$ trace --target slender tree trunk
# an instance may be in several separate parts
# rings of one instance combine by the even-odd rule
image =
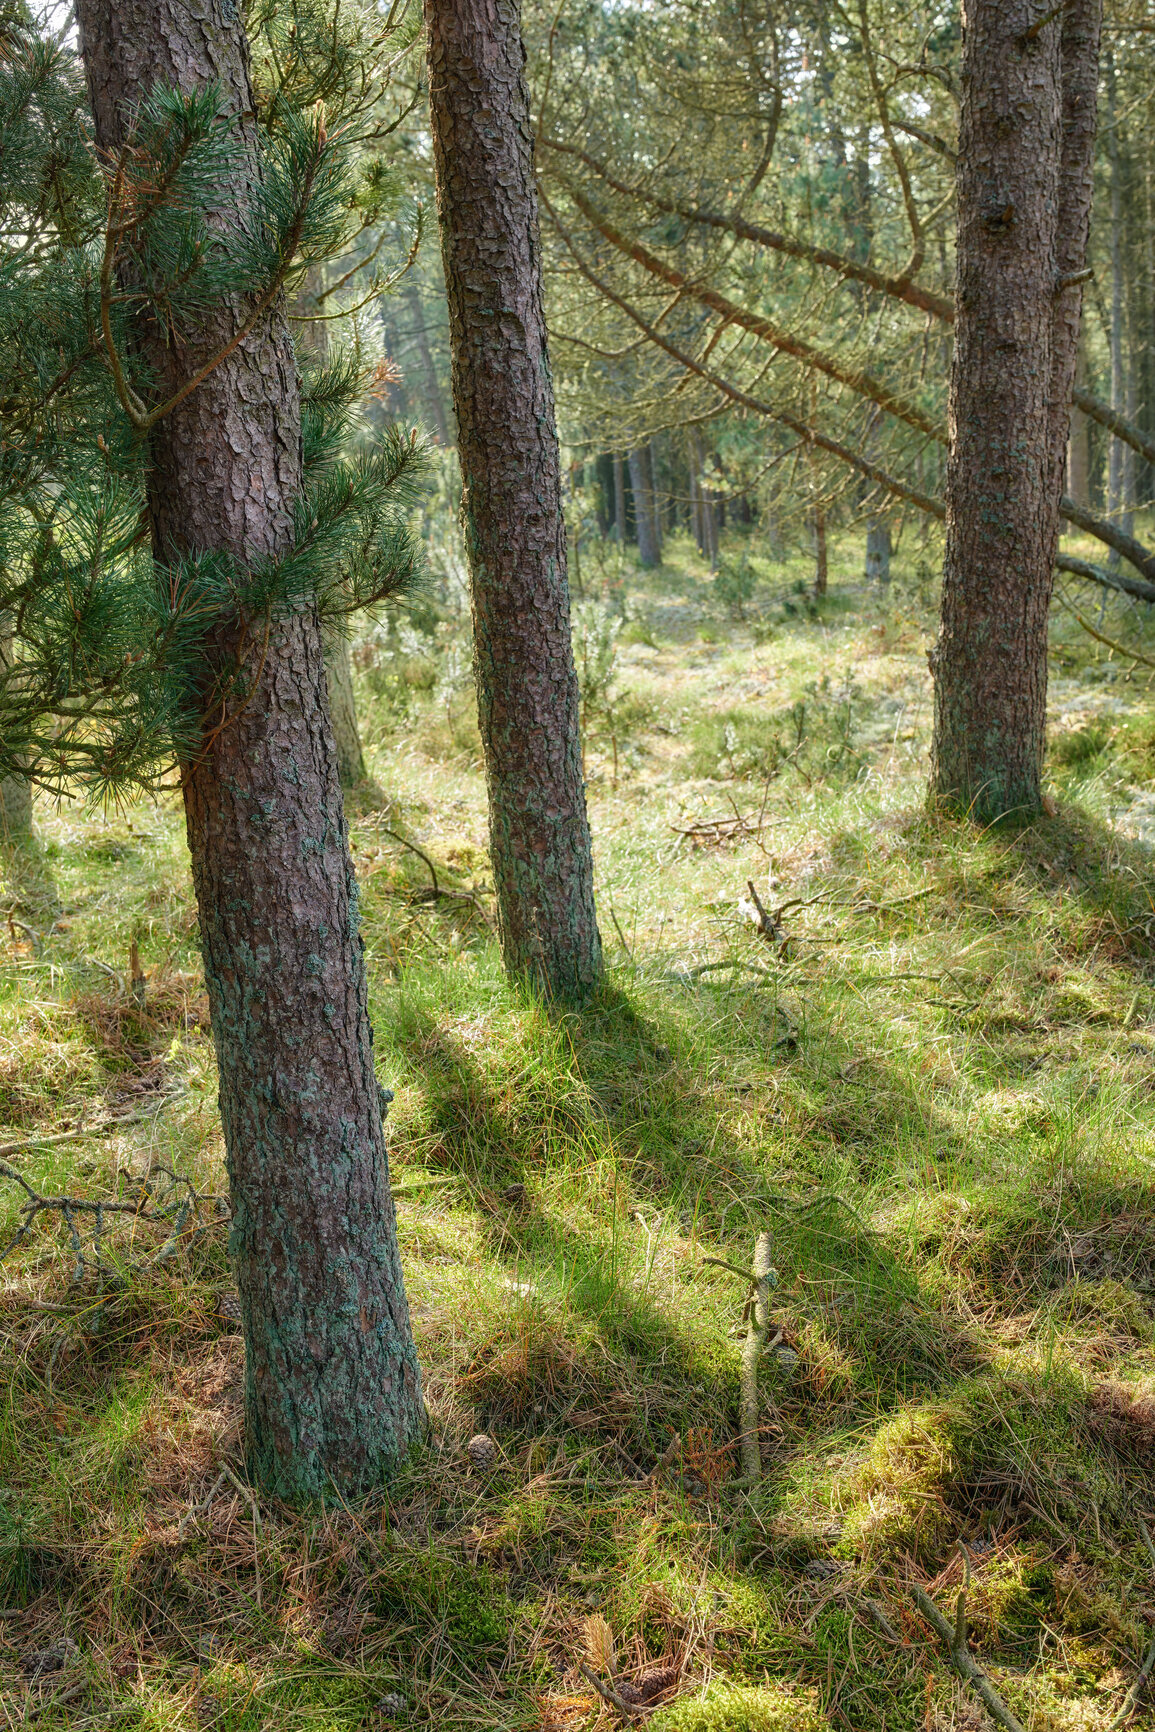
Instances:
[[[329,705],[340,781],[343,788],[354,788],[367,778],[356,708],[348,640],[341,631],[324,632],[323,646]],[[296,299],[295,310],[298,316],[293,327],[299,353],[311,356],[315,364],[323,367],[329,360],[329,322],[325,319],[308,317],[308,313],[317,311],[316,298],[324,288],[322,267],[315,263],[306,272]]]
[[[653,522],[651,489],[647,485],[645,455],[643,448],[630,449],[628,457],[631,487],[634,499],[639,559],[642,567],[648,569],[655,567],[659,562]]]
[[[701,475],[701,447],[696,428],[691,430],[688,440],[688,466],[690,509],[690,532],[700,554],[706,554]]]
[[[572,650],[554,401],[547,353],[531,125],[517,0],[425,0],[436,182],[449,312],[466,541],[471,573],[479,711],[490,801],[490,844],[503,953],[507,968],[551,996],[582,999],[596,989],[602,977],[602,949],[594,909],[592,855],[581,770],[578,691]]]
[[[865,561],[865,576],[867,583],[886,587],[890,580],[890,563],[893,549],[889,521],[881,518],[874,518],[869,522],[867,531]]]
[[[823,597],[827,594],[828,580],[827,528],[825,507],[820,503],[815,506],[814,515],[815,555],[816,564],[814,592],[816,597]]]
[[[622,547],[626,543],[626,517],[624,459],[620,453],[613,456],[614,510],[614,524],[613,533],[615,541]]]
[[[412,326],[411,334],[421,373],[427,409],[439,441],[444,446],[449,447],[454,443],[442,396],[428,336],[419,288],[410,276],[406,281],[404,295],[407,309]]]
[[[14,775],[0,779],[0,846],[16,847],[25,846],[31,841],[33,834],[33,813],[31,784],[26,778]]]
[[[250,1468],[267,1489],[295,1499],[369,1488],[395,1466],[421,1432],[423,1413],[389,1189],[356,899],[326,699],[320,624],[312,608],[274,623],[263,660],[240,626],[220,627],[214,645],[222,660],[239,654],[252,679],[249,700],[212,719],[201,751],[182,777],[215,1046],[233,1209],[230,1247],[238,1283],[245,1339],[246,1444]],[[286,320],[277,309],[151,434],[149,500],[156,555],[162,562],[178,549],[221,550],[241,559],[281,555],[289,546],[292,501],[300,486],[299,396]],[[123,143],[127,119],[154,83],[175,84],[188,93],[216,83],[233,118],[238,150],[232,182],[220,192],[221,225],[243,220],[259,168],[247,47],[233,0],[202,0],[195,11],[180,0],[79,0],[77,12],[98,144],[112,153]],[[167,393],[234,334],[241,309],[226,304],[170,348],[151,321],[141,319],[138,340],[160,388]]]
[[[1127,413],[1127,352],[1125,322],[1125,276],[1123,230],[1124,218],[1123,175],[1118,131],[1116,66],[1113,52],[1109,49],[1105,58],[1109,184],[1111,293],[1109,338],[1111,379],[1111,407],[1122,413]],[[1129,491],[1130,449],[1122,440],[1112,439],[1109,446],[1107,515],[1130,535]],[[1112,548],[1108,557],[1109,566],[1116,569],[1121,561],[1118,551]]]
[[[950,389],[951,446],[947,470],[947,538],[940,637],[932,656],[936,703],[930,797],[989,820],[1007,812],[1039,810],[1045,733],[1047,627],[1075,352],[1058,282],[1061,260],[1082,259],[1087,229],[1075,222],[1080,165],[1089,146],[1086,127],[1073,121],[1064,85],[1081,84],[1088,45],[1082,0],[1067,8],[1065,26],[1052,16],[1040,20],[1035,0],[966,0],[958,171],[959,234],[956,337]]]
[[[1067,491],[1076,504],[1087,510],[1091,505],[1091,472],[1090,425],[1088,417],[1079,409],[1071,409],[1067,472]],[[1077,382],[1085,385],[1085,360],[1081,341],[1078,349]]]
[[[1062,132],[1055,267],[1058,289],[1053,302],[1050,409],[1050,438],[1053,489],[1061,495],[1066,449],[1079,452],[1079,473],[1071,476],[1083,489],[1075,500],[1086,509],[1091,504],[1089,426],[1086,415],[1072,413],[1071,400],[1077,375],[1085,359],[1082,324],[1083,286],[1066,280],[1079,275],[1085,267],[1093,198],[1102,0],[1067,0],[1063,15],[1061,42],[1062,69]],[[1050,545],[1052,557],[1058,546],[1059,524],[1055,525]]]
[[[658,485],[658,457],[655,442],[651,439],[644,448],[644,466],[646,490],[657,560],[657,564],[661,565],[663,546],[663,515],[662,502]]]

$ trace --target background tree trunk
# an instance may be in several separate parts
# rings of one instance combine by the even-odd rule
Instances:
[[[620,546],[624,546],[626,541],[626,518],[624,462],[623,456],[619,453],[613,456],[614,508],[614,539]]]
[[[454,442],[439,385],[436,368],[430,346],[421,295],[411,275],[406,280],[404,295],[406,306],[411,323],[411,333],[421,372],[427,409],[439,442],[444,447],[451,447]]]
[[[889,521],[875,517],[868,523],[865,557],[865,576],[867,583],[887,586],[890,580],[890,563],[893,551]]]
[[[644,448],[630,449],[628,456],[631,486],[634,498],[639,560],[643,569],[652,569],[658,565],[659,559],[653,517],[652,491],[646,473],[646,454]]]
[[[815,579],[814,592],[816,597],[822,597],[827,594],[828,584],[828,561],[826,513],[823,504],[816,504],[814,514],[815,554]]]
[[[367,775],[359,729],[348,640],[341,631],[329,630],[324,633],[323,648],[331,720],[341,787],[350,789],[365,781]],[[329,320],[308,317],[309,311],[316,311],[316,297],[324,288],[322,267],[315,263],[305,273],[296,301],[297,318],[294,329],[299,352],[306,352],[320,367],[329,361]]]
[[[1051,396],[1062,121],[1060,23],[1049,19],[1039,30],[1035,0],[967,0],[961,73],[962,97],[957,175],[958,213],[957,325],[950,388],[951,444],[946,481],[947,531],[940,637],[933,653],[935,713],[930,796],[989,820],[1011,811],[1038,811],[1045,732],[1047,627],[1059,499],[1052,445]]]
[[[203,750],[182,775],[234,1211],[230,1240],[244,1325],[246,1440],[249,1465],[262,1486],[294,1499],[369,1488],[396,1464],[422,1430],[423,1413],[389,1189],[355,892],[325,693],[320,625],[314,609],[303,609],[273,626],[260,676],[239,627],[220,627],[214,646],[223,659],[239,653],[254,679],[249,700],[206,734]],[[240,558],[277,555],[289,546],[291,502],[300,485],[299,397],[287,325],[280,310],[266,318],[151,435],[150,506],[158,560],[178,549],[222,549]],[[246,44],[233,0],[205,0],[194,11],[179,0],[78,0],[80,35],[100,147],[115,151],[140,97],[158,81],[190,91],[218,83],[240,146],[233,184],[221,189],[221,223],[242,220],[259,168]],[[138,337],[159,388],[167,393],[234,334],[240,309],[227,304],[175,347],[143,316]]]
[[[581,772],[578,690],[572,650],[554,399],[547,355],[532,137],[517,0],[425,0],[432,126],[463,485],[462,506],[471,577],[479,710],[490,802],[490,844],[503,953],[507,968],[552,996],[581,999],[598,987],[602,973],[602,947],[595,917],[591,844]]]
[[[33,833],[33,813],[31,784],[25,777],[11,776],[0,779],[0,845],[12,847],[26,846],[31,840]]]

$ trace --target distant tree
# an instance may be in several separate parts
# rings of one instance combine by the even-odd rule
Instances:
[[[463,488],[462,510],[471,576],[478,703],[490,802],[490,845],[503,953],[507,968],[551,996],[580,1000],[595,990],[602,977],[602,948],[595,915],[591,843],[582,781],[578,689],[571,641],[560,467],[542,297],[542,278],[524,49],[517,0],[425,0],[433,144],[453,363],[453,387]]]
[[[136,453],[153,559],[142,577],[196,638],[182,694],[181,775],[212,1022],[233,1209],[231,1240],[245,1335],[246,1450],[261,1485],[294,1499],[366,1490],[397,1464],[423,1429],[420,1383],[400,1267],[367,1008],[367,983],[324,678],[320,605],[352,608],[393,590],[412,572],[412,547],[390,513],[420,461],[416,445],[396,436],[353,465],[337,459],[357,381],[345,364],[316,379],[303,403],[281,290],[343,241],[352,200],[339,141],[327,137],[321,110],[287,111],[264,136],[256,122],[245,35],[233,0],[79,0],[77,18],[109,209],[96,299],[99,338],[120,402],[113,447]]]

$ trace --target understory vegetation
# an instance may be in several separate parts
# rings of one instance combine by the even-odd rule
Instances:
[[[1155,1624],[1155,900],[1155,712],[1148,675],[1054,608],[1048,815],[988,830],[924,810],[937,547],[906,531],[888,589],[862,588],[860,538],[832,537],[829,595],[812,599],[808,556],[762,553],[757,530],[723,550],[720,581],[682,537],[652,574],[592,537],[580,550],[574,632],[609,987],[582,1015],[528,1002],[501,974],[488,891],[485,801],[461,580],[447,539],[426,594],[352,644],[371,784],[349,802],[381,1085],[394,1091],[388,1126],[401,1247],[432,1426],[430,1446],[377,1502],[297,1513],[253,1496],[241,1472],[242,1348],[227,1255],[229,1219],[212,1047],[178,796],[102,813],[40,802],[36,850],[5,855],[7,921],[0,981],[0,1195],[7,1255],[0,1292],[0,1693],[9,1725],[261,1728],[483,1727],[571,1732],[619,1717],[583,1673],[629,1680],[654,1732],[944,1732],[987,1724],[911,1598],[920,1585],[951,1619],[965,1576],[971,1648],[1030,1732],[1105,1732],[1123,1706]],[[754,1238],[773,1234],[772,1338],[760,1365],[762,1483],[739,1483],[739,1339]],[[1148,654],[1155,638],[1137,606],[1092,614],[1099,636]],[[27,1215],[30,1194],[75,1202]]]

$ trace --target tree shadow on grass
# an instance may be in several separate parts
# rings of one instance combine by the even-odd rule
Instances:
[[[952,1311],[923,1288],[917,1269],[836,1190],[794,1169],[784,1182],[757,1147],[716,1135],[719,1102],[687,1061],[685,1029],[655,1006],[615,992],[585,1015],[543,1013],[539,1039],[554,1055],[548,1066],[486,1064],[473,1045],[425,1011],[411,1016],[403,1040],[423,1074],[434,1141],[426,1160],[467,1180],[487,1249],[512,1272],[510,1304],[498,1308],[465,1382],[492,1423],[527,1425],[567,1409],[597,1412],[598,1365],[613,1363],[616,1395],[600,1403],[605,1429],[632,1435],[637,1413],[652,1453],[665,1426],[706,1425],[733,1434],[737,1405],[736,1354],[725,1333],[742,1315],[743,1283],[701,1264],[702,1239],[745,1268],[757,1230],[772,1228],[780,1283],[776,1302],[800,1370],[781,1406],[790,1427],[824,1429],[948,1386],[989,1363],[989,1347],[972,1317]],[[891,1120],[926,1127],[925,1104],[903,1101],[899,1077],[887,1076]],[[613,1209],[582,1213],[582,1188]]]

